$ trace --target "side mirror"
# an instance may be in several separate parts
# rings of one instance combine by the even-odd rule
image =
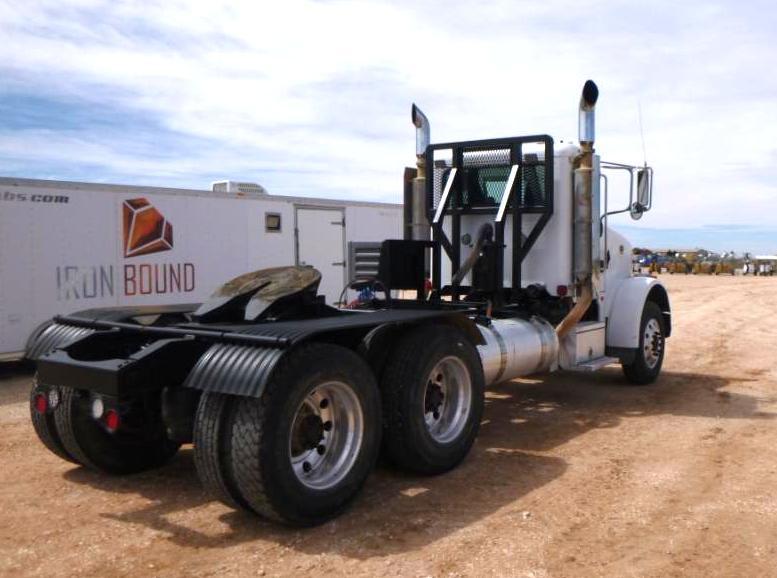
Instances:
[[[644,212],[650,210],[652,203],[652,168],[645,167],[637,170],[637,176],[636,199],[632,198],[630,206],[630,212],[632,219],[637,220],[641,218]]]

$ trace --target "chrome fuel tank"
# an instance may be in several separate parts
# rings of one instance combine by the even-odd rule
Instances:
[[[483,365],[486,384],[492,384],[535,373],[557,370],[559,343],[553,326],[541,318],[534,317],[529,320],[519,319],[493,319],[489,326],[478,326],[486,342],[477,348]]]

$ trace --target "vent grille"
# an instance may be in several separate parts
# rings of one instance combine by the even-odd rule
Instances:
[[[349,283],[369,280],[377,277],[379,270],[379,265],[381,246],[381,242],[349,242],[348,249],[349,253],[348,257],[349,271]]]
[[[212,183],[212,191],[216,193],[228,193],[249,194],[266,195],[267,193],[266,189],[257,183],[249,182],[243,182],[224,180],[226,181],[217,181]]]

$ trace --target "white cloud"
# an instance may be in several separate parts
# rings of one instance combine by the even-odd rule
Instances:
[[[77,2],[0,3],[0,66],[11,90],[134,112],[192,141],[191,145],[156,156],[152,146],[133,147],[132,125],[121,127],[121,134],[74,134],[70,131],[3,130],[0,134],[0,161],[51,163],[97,164],[118,175],[134,175],[139,182],[175,181],[192,187],[205,174],[255,178],[274,192],[399,200],[402,167],[413,163],[413,132],[409,120],[409,104],[416,99],[432,120],[433,140],[469,139],[546,132],[558,138],[575,138],[577,93],[586,77],[596,79],[602,92],[598,114],[598,149],[607,160],[642,161],[637,106],[642,105],[648,159],[656,168],[656,209],[639,224],[668,227],[727,222],[777,225],[774,210],[777,146],[767,138],[777,129],[774,110],[777,80],[764,72],[777,53],[772,34],[776,8],[766,3],[655,2],[635,8],[629,1],[492,2],[476,6],[471,3],[310,1],[258,2],[145,2],[84,0]]]

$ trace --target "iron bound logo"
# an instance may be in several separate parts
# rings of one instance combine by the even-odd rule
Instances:
[[[121,204],[123,254],[125,259],[133,259],[122,264],[106,262],[92,265],[59,265],[55,271],[58,300],[66,301],[88,299],[111,299],[117,297],[153,296],[190,293],[196,290],[196,271],[194,263],[183,261],[161,261],[155,258],[148,262],[133,258],[173,250],[173,226],[166,218],[146,197],[125,199]]]
[[[173,246],[173,228],[171,223],[144,197],[125,200],[122,207],[123,221],[124,254],[125,258],[171,250]]]

